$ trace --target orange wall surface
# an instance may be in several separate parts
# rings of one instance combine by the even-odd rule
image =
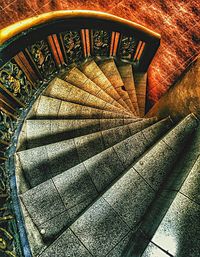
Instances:
[[[136,22],[141,24],[161,34],[162,38],[160,47],[149,69],[149,75],[148,96],[151,103],[155,103],[168,89],[177,79],[186,67],[193,61],[200,51],[200,0],[95,0],[40,0],[0,0],[0,29],[22,19],[46,12],[65,9],[67,10],[78,9],[94,10],[107,12]]]

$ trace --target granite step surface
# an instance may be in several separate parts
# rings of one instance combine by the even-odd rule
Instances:
[[[118,127],[132,123],[143,120],[140,118],[133,119],[95,119],[63,120],[65,119],[59,120],[26,120],[24,126],[23,135],[21,131],[21,137],[23,137],[23,148],[32,148],[37,147],[43,145],[49,144],[64,140],[81,136],[93,133],[99,131],[107,130],[108,129]],[[151,120],[156,120],[156,118],[151,118]]]
[[[140,151],[143,151],[143,147],[151,144],[168,129],[172,126],[171,119],[165,119],[137,133],[137,131],[150,125],[155,121],[153,120],[149,120],[126,125],[118,128],[109,129],[102,132],[98,132],[80,137],[66,140],[59,142],[22,151],[17,153],[25,176],[31,187],[33,187],[54,176],[61,173],[66,170],[73,167],[89,158],[102,152],[106,149],[122,140],[116,147],[120,151],[122,156],[124,156],[125,162],[130,163],[129,157],[132,161],[132,155],[130,151],[130,157],[124,155],[124,150],[128,155],[128,150],[132,150],[138,142],[141,147]],[[146,136],[148,132],[151,136],[147,139]],[[125,140],[123,140],[124,137],[129,137]],[[131,133],[135,136],[130,137]]]
[[[120,95],[116,90],[115,88],[107,78],[100,68],[99,67],[94,60],[90,61],[89,61],[81,66],[81,69],[83,73],[97,85],[100,87],[114,99],[122,106],[127,109],[127,105],[126,104]]]
[[[69,256],[92,256],[96,257],[107,256],[122,256],[125,247],[130,236],[138,227],[149,206],[154,199],[162,182],[166,179],[171,171],[171,168],[176,161],[186,140],[198,125],[197,121],[194,116],[190,115],[180,123],[165,136],[131,167],[109,188],[88,208],[80,215],[72,225],[67,229],[46,249],[39,255],[40,257]],[[197,208],[196,214],[199,214],[199,207],[194,206]],[[177,213],[177,208],[173,214]],[[173,219],[176,223],[176,218]],[[195,208],[190,205],[189,207]]]
[[[194,240],[188,240],[188,236],[191,238],[200,238],[200,228],[199,224],[200,210],[200,178],[199,174],[200,170],[200,158],[199,156],[189,174],[180,188],[177,193],[169,208],[164,216],[153,237],[151,241],[167,252],[173,256],[178,256],[182,257],[189,256],[198,256],[200,252],[200,245],[198,241]],[[163,196],[163,200],[165,199]]]
[[[200,193],[199,180],[200,161],[199,156],[200,150],[200,129],[198,128],[184,145],[184,153],[183,151],[166,182],[162,186],[159,191],[159,194],[152,204],[140,228],[147,237],[151,239],[151,242],[146,242],[146,244],[140,244],[143,239],[139,239],[137,242],[140,246],[140,253],[144,252],[146,255],[146,252],[155,253],[156,249],[151,249],[150,244],[157,244],[163,251],[167,252],[173,256],[195,256],[199,250],[199,244],[196,242],[190,242],[190,248],[186,239],[187,235],[194,235],[195,238],[199,233],[198,219],[194,218],[197,209],[196,208],[192,211],[188,213],[187,208],[191,209],[190,205],[194,207],[196,203],[198,206],[200,203],[199,197]],[[186,219],[192,219],[191,223],[188,227]],[[174,217],[174,209],[176,209],[178,216]],[[158,240],[158,235],[163,238],[163,240]],[[126,257],[133,256],[133,250],[132,253]],[[183,202],[189,205],[184,207]],[[166,219],[168,219],[166,223]]]
[[[116,112],[120,112],[125,113],[125,110],[116,102],[115,101],[111,104],[79,88],[61,79],[57,78],[55,78],[49,85],[45,91],[44,91],[43,95],[54,98],[82,105],[110,111]],[[128,110],[127,113],[128,115]]]
[[[40,96],[34,104],[28,116],[28,119],[34,119],[32,118],[43,119],[95,119],[108,118],[106,119],[127,118],[135,118],[135,116],[130,114],[130,115],[125,114],[127,113],[116,113],[108,111],[85,106],[73,103],[68,102],[53,98],[44,96]]]
[[[123,143],[119,143],[107,149],[92,157],[87,159],[83,157],[83,161],[79,164],[29,190],[22,195],[22,200],[34,222],[40,231],[44,230],[47,231],[43,236],[48,238],[53,236],[68,225],[98,196],[119,176],[144,152],[149,148],[158,137],[158,133],[154,133],[171,126],[171,122],[167,119],[166,119],[142,131],[148,132],[152,134],[152,139],[147,141],[144,135],[140,132],[134,135]],[[48,209],[51,205],[55,212],[48,213]],[[59,194],[61,197],[63,202],[60,202]],[[60,225],[54,228],[55,223]],[[49,193],[52,196],[49,198]],[[63,220],[64,215],[66,218]]]
[[[108,103],[113,104],[111,103],[116,103],[116,100],[114,99],[108,94],[100,87],[97,85],[91,80],[82,72],[76,67],[75,67],[68,71],[64,79],[66,81],[74,85],[103,100]]]
[[[178,157],[175,163],[171,163],[171,168],[168,174],[164,174],[164,179],[160,186],[157,186],[155,179],[151,178],[147,175],[143,175],[147,182],[150,183],[154,182],[154,188],[159,191],[156,196],[145,215],[142,222],[130,241],[127,252],[123,253],[125,257],[137,256],[135,255],[141,256],[142,254],[151,242],[151,239],[155,233],[158,227],[165,215],[185,180],[190,173],[194,166],[199,155],[200,137],[199,128],[196,128],[191,135],[191,133],[185,129],[184,133],[186,133],[188,137],[184,137],[181,133],[177,139],[175,139],[173,134],[170,139],[169,137],[164,139],[167,144]],[[185,121],[186,123],[193,118],[191,114],[182,121],[175,129],[180,132],[181,126],[183,126]],[[170,143],[176,140],[177,144],[172,147]],[[149,240],[144,241],[143,235],[145,235]],[[161,178],[160,180],[158,175],[157,180],[160,184]],[[167,161],[171,162],[171,158]],[[180,153],[180,148],[183,150]]]
[[[114,87],[118,93],[122,98],[127,105],[130,110],[133,110],[133,106],[128,94],[124,89],[124,84],[119,72],[115,63],[113,59],[109,59],[100,63],[99,66],[107,78]],[[135,114],[135,111],[134,112]]]
[[[139,110],[137,99],[136,91],[135,86],[134,78],[133,73],[133,69],[131,64],[125,64],[118,66],[118,68],[119,72],[124,84],[124,86],[128,94],[133,106],[135,111],[138,116],[140,115]]]
[[[145,114],[146,100],[147,80],[147,73],[138,72],[134,74],[134,78],[136,91],[138,105],[139,107],[140,115],[142,118]]]

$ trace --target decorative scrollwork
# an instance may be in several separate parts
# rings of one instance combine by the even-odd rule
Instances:
[[[8,89],[12,94],[20,100],[25,103],[28,102],[29,98],[33,95],[34,90],[31,83],[29,81],[24,73],[14,60],[10,60],[7,64],[6,63],[0,71],[0,81],[4,87]]]
[[[110,47],[111,39],[111,32],[109,32],[101,30],[94,30],[93,33],[93,55],[96,56],[109,56]]]
[[[136,37],[130,36],[130,37],[122,35],[119,48],[119,52],[118,53],[121,58],[126,59],[130,59],[128,60],[132,59],[134,54],[136,50],[137,43],[138,41],[134,38]]]
[[[83,48],[81,42],[81,37],[79,32],[75,31],[68,31],[64,33],[61,33],[61,37],[63,41],[65,53],[66,59],[67,64],[71,64],[77,62],[81,62],[79,61],[83,60],[84,55],[83,54]]]
[[[5,114],[4,112],[0,111],[0,139],[4,141],[9,142],[11,139],[12,133],[13,135],[14,127],[14,122],[11,118],[11,117]]]
[[[10,222],[14,220],[14,216],[11,213],[7,205],[9,205],[9,199],[8,201],[9,196],[8,177],[5,170],[5,165],[1,163],[0,168],[0,200],[1,204],[0,213],[0,256],[8,256],[15,257],[16,255],[14,251],[14,238],[11,233],[10,230]]]
[[[46,77],[56,72],[56,65],[49,47],[47,42],[45,40],[41,40],[32,45],[28,47],[29,52],[31,55],[38,69],[42,76],[42,77]]]
[[[11,117],[5,114],[4,112],[0,111],[0,139],[4,141],[9,142],[11,139],[12,133],[13,135],[14,127],[14,122],[11,118]]]

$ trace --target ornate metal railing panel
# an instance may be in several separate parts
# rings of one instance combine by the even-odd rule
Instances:
[[[83,48],[84,42],[86,42],[81,39],[81,32],[79,31],[67,31],[65,32],[60,33],[60,42],[62,46],[65,62],[65,63],[69,65],[73,63],[78,63],[84,60],[84,53]]]
[[[160,36],[157,34],[141,26],[111,15],[94,12],[84,11],[68,12],[64,11],[46,14],[30,19],[18,26],[6,28],[0,31],[0,200],[1,204],[0,211],[0,256],[31,256],[19,204],[15,178],[14,155],[16,148],[16,144],[19,133],[26,115],[37,97],[46,86],[51,79],[61,71],[63,66],[68,67],[74,64],[78,64],[84,60],[91,57],[106,58],[110,57],[115,58],[132,63],[136,69],[146,71],[159,45]]]
[[[91,30],[91,41],[92,47],[91,45],[92,51],[92,55],[95,56],[100,56],[109,57],[110,53],[111,40],[112,32],[103,30]]]
[[[42,40],[38,41],[32,45],[27,47],[27,51],[26,49],[27,54],[31,57],[31,59],[34,63],[34,65],[37,70],[40,74],[40,77],[43,78],[49,77],[51,75],[56,72],[56,64],[49,46],[47,41],[45,40]]]

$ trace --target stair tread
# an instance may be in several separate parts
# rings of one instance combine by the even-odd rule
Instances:
[[[120,112],[125,113],[125,109],[117,107],[114,103],[111,104],[75,86],[65,81],[58,78],[55,78],[48,86],[46,90],[44,91],[43,95],[70,102],[100,109],[116,112]]]
[[[68,71],[67,73],[64,80],[76,86],[81,88],[91,94],[105,101],[105,102],[112,103],[117,101],[114,99],[96,84],[91,80],[82,72],[76,67],[75,67]]]
[[[200,206],[187,198],[182,194],[178,193],[171,205],[169,209],[163,219],[151,241],[156,244],[167,252],[176,257],[178,253],[179,256],[198,256],[200,251],[200,247],[195,240],[188,240],[188,234],[192,238],[199,238],[200,236],[199,220],[200,214]],[[181,251],[177,246],[177,240],[179,240],[179,244],[181,244]],[[164,237],[167,240],[163,240]]]
[[[172,130],[170,136],[170,133],[165,136],[162,141],[165,143],[168,149],[170,148],[171,154],[170,158],[164,158],[160,166],[164,167],[170,163],[171,168],[170,169],[169,175],[166,176],[166,173],[158,171],[157,177],[153,179],[151,175],[144,172],[145,168],[142,169],[142,165],[138,165],[140,173],[148,184],[151,184],[154,190],[159,190],[159,192],[149,208],[147,213],[140,227],[140,231],[136,231],[134,236],[131,241],[132,249],[128,254],[134,255],[136,251],[138,254],[143,252],[147,248],[150,243],[149,241],[144,242],[143,235],[144,233],[147,238],[152,238],[167,212],[176,197],[177,193],[183,185],[183,181],[185,180],[184,184],[188,182],[185,181],[191,177],[187,174],[192,174],[192,170],[198,170],[198,168],[194,166],[197,160],[199,149],[200,136],[199,129],[195,130],[192,135],[188,133],[187,129],[191,130],[191,127],[187,125],[191,122],[195,126],[193,118],[190,114]],[[154,162],[156,163],[153,158],[147,159],[147,163],[148,161],[150,166]],[[173,156],[173,152],[177,156],[177,160],[173,164],[172,160]],[[188,139],[183,141],[183,138],[181,130],[183,130],[184,133]],[[148,170],[148,164],[141,159],[143,167],[145,165]],[[190,190],[192,187],[195,191],[192,181],[190,181]],[[178,133],[179,137],[174,138],[174,132]],[[157,185],[162,181],[165,176],[164,182],[161,186]],[[163,146],[159,148],[166,152]],[[171,144],[169,144],[169,138],[171,138]],[[179,152],[176,146],[178,144],[179,146]],[[157,167],[159,167],[159,159],[158,161]],[[183,149],[180,154],[180,148]],[[155,168],[155,170],[155,175],[157,172]],[[170,243],[174,243],[171,240]],[[148,152],[147,155],[148,158]]]
[[[21,144],[18,148],[18,150],[27,148],[31,148],[56,142],[76,137],[108,129],[121,126],[141,120],[139,117],[135,119],[88,119],[80,120],[82,119],[76,120],[64,120],[66,119],[58,120],[26,120],[24,126],[23,135],[21,131],[22,141],[21,139]]]
[[[137,99],[137,97],[136,92],[134,79],[133,74],[132,65],[130,64],[124,64],[119,66],[118,65],[118,69],[124,83],[124,86],[126,90],[128,93],[130,99],[132,103],[133,107],[135,111],[138,116],[140,115],[139,110]]]
[[[83,65],[82,66],[81,68],[84,74],[89,78],[96,84],[100,87],[106,92],[114,99],[120,104],[118,105],[125,107],[123,108],[127,108],[127,106],[125,102],[124,102],[122,98],[111,83],[99,67],[94,60],[90,61],[89,61]]]
[[[107,130],[103,133],[99,132],[94,133],[84,136],[73,139],[66,140],[44,146],[39,147],[25,150],[17,153],[20,158],[20,161],[24,171],[29,178],[28,180],[32,186],[36,185],[35,183],[43,182],[42,179],[47,179],[54,174],[58,174],[67,169],[72,167],[96,154],[100,153],[114,144],[120,142],[121,139],[129,137],[135,134],[139,130],[145,127],[154,123],[154,120],[148,120],[150,121],[139,122],[117,128]],[[125,132],[125,137],[121,133],[121,138],[119,135],[120,130]],[[116,136],[110,141],[110,135],[115,135],[116,132]],[[40,170],[46,170],[45,174],[41,174]],[[142,139],[146,141],[146,138]],[[51,162],[51,165],[48,164]]]
[[[136,228],[148,207],[153,200],[157,190],[148,182],[138,169],[137,165],[143,165],[140,159],[120,178],[98,199],[79,217],[76,220],[63,234],[54,241],[51,245],[40,257],[48,256],[50,252],[54,256],[53,249],[55,253],[59,249],[60,253],[68,251],[69,254],[76,255],[78,250],[69,250],[68,246],[69,239],[64,236],[71,230],[78,239],[80,244],[84,247],[87,254],[91,254],[98,257],[99,256],[106,255],[117,246],[132,229]],[[154,173],[158,174],[160,170],[161,166],[152,161],[157,157],[160,163],[166,159],[167,153],[171,154],[172,150],[165,142],[162,138],[158,144],[165,144],[165,148],[158,148],[157,144],[148,151],[153,155],[149,161],[150,154],[149,156],[144,155],[143,160],[145,157],[151,166],[147,166],[148,173],[152,173],[156,176]],[[189,126],[189,121],[185,123],[182,123],[182,131],[178,130],[179,135],[185,132],[188,137],[189,135],[186,128],[188,127],[191,133],[194,130],[195,126]],[[59,240],[63,241],[63,238],[65,238],[65,243],[61,250],[59,247]],[[171,168],[166,166],[165,169],[169,172]],[[172,154],[173,158],[176,159],[177,155]],[[170,132],[165,137],[170,138]],[[171,142],[175,145],[176,141]],[[141,191],[137,189],[141,187]],[[144,206],[140,206],[142,202]],[[139,206],[141,208],[135,208]],[[171,165],[168,161],[169,166]]]
[[[134,162],[134,160],[154,142],[155,136],[152,142],[147,142],[142,133],[139,132],[124,141],[113,146],[75,166],[67,170],[47,181],[25,192],[23,200],[26,207],[30,212],[30,214],[35,223],[40,229],[48,220],[44,221],[45,215],[41,214],[45,212],[49,220],[53,219],[55,216],[59,219],[63,212],[63,206],[65,206],[67,211],[65,225],[66,226],[81,212],[115,179],[130,165]],[[50,192],[53,193],[49,185],[58,189],[53,191],[58,196],[55,198],[59,199],[56,204],[60,205],[60,203],[59,194],[63,201],[60,212],[58,207],[56,211],[57,216],[54,212],[50,213],[47,211],[48,207],[51,203],[47,204],[47,208],[40,209],[41,203],[53,201],[56,202],[54,197],[49,198]],[[49,192],[45,194],[39,191],[46,189],[50,188]],[[132,155],[127,158],[126,157],[129,152],[130,148],[132,148]],[[40,227],[41,218],[39,217],[43,215],[43,223]],[[163,129],[167,128],[165,120],[163,124]],[[39,197],[33,192],[37,192],[42,197]],[[126,144],[125,148],[122,146]],[[154,127],[157,128],[155,123]]]
[[[128,93],[125,91],[123,89],[124,84],[119,72],[115,63],[113,59],[112,59],[104,61],[100,64],[99,65],[99,66],[107,78],[114,87],[118,93],[122,98],[128,107],[130,111],[131,109],[132,111],[132,106],[133,108],[131,101],[130,101]]]
[[[134,74],[134,78],[136,91],[138,106],[139,106],[140,116],[143,117],[145,113],[146,102],[146,98],[147,80],[147,73],[137,72]]]
[[[28,116],[28,119],[36,117],[45,119],[46,118],[50,119],[63,118],[71,118],[69,119],[75,118],[79,119],[84,118],[132,118],[136,117],[130,114],[130,116],[126,114],[116,113],[108,111],[85,106],[73,103],[68,102],[53,98],[44,96],[40,96],[35,103],[31,111]]]

